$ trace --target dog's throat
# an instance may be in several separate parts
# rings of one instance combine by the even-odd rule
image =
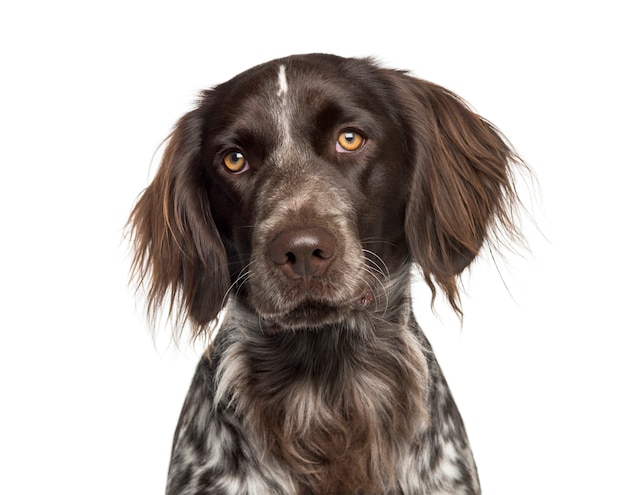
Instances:
[[[244,344],[239,355],[246,363],[234,385],[236,399],[247,423],[272,454],[283,463],[307,486],[317,486],[313,493],[381,493],[385,485],[393,481],[396,451],[390,438],[411,438],[422,423],[419,419],[425,412],[422,402],[426,389],[426,378],[413,370],[425,370],[420,354],[413,346],[407,332],[400,331],[393,325],[363,330],[359,335],[335,325],[315,331],[249,335],[249,345]],[[371,366],[377,360],[383,365]]]

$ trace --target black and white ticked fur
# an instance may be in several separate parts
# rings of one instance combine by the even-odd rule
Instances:
[[[197,369],[176,430],[167,489],[167,495],[304,495],[343,494],[432,495],[480,493],[479,481],[463,423],[430,346],[411,313],[411,267],[415,262],[433,291],[440,288],[458,311],[456,278],[475,257],[495,226],[515,234],[511,213],[515,200],[510,167],[518,159],[497,131],[448,90],[397,71],[383,69],[368,60],[345,59],[324,54],[288,57],[256,67],[203,94],[197,108],[185,115],[176,126],[155,179],[142,196],[131,217],[135,246],[135,274],[146,284],[152,313],[164,302],[178,307],[180,322],[189,321],[197,335],[207,331],[225,304],[225,318]]]

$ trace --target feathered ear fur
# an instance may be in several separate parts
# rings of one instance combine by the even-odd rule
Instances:
[[[461,313],[458,291],[458,276],[475,258],[486,239],[503,234],[516,239],[520,236],[516,226],[516,208],[518,198],[513,180],[514,164],[524,164],[494,126],[468,108],[461,98],[440,86],[393,71],[393,78],[399,93],[404,116],[408,114],[414,160],[413,180],[406,213],[405,232],[411,253],[435,297],[437,284],[444,292],[456,312]]]
[[[134,253],[132,269],[133,278],[140,284],[148,285],[148,314],[153,319],[161,305],[169,306],[169,316],[177,309],[177,325],[179,330],[188,319],[195,337],[204,331],[215,318],[221,308],[230,283],[226,253],[211,214],[204,175],[201,168],[200,153],[202,144],[203,118],[199,110],[194,110],[180,119],[171,135],[158,171],[150,186],[143,192],[128,221],[132,234]]]

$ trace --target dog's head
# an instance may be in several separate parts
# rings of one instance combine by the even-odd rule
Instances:
[[[182,117],[174,129],[156,177],[142,195],[130,218],[135,248],[134,271],[140,280],[149,282],[149,307],[152,312],[165,300],[181,307],[183,319],[188,317],[196,331],[201,331],[215,318],[229,294],[269,322],[281,328],[314,327],[351,318],[358,313],[389,304],[390,286],[404,286],[409,263],[415,261],[435,294],[437,285],[459,311],[457,277],[472,261],[496,225],[515,233],[511,212],[516,200],[511,167],[518,159],[494,126],[470,110],[456,95],[440,87],[400,72],[380,68],[370,60],[346,59],[328,55],[304,55],[277,60],[256,67],[202,94],[197,108]]]

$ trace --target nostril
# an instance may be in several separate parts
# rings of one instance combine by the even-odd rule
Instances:
[[[300,229],[291,229],[280,232],[271,242],[269,248],[269,255],[273,262],[290,278],[294,279],[316,277],[323,275],[335,256],[336,242],[334,236],[322,228],[316,227]]]

